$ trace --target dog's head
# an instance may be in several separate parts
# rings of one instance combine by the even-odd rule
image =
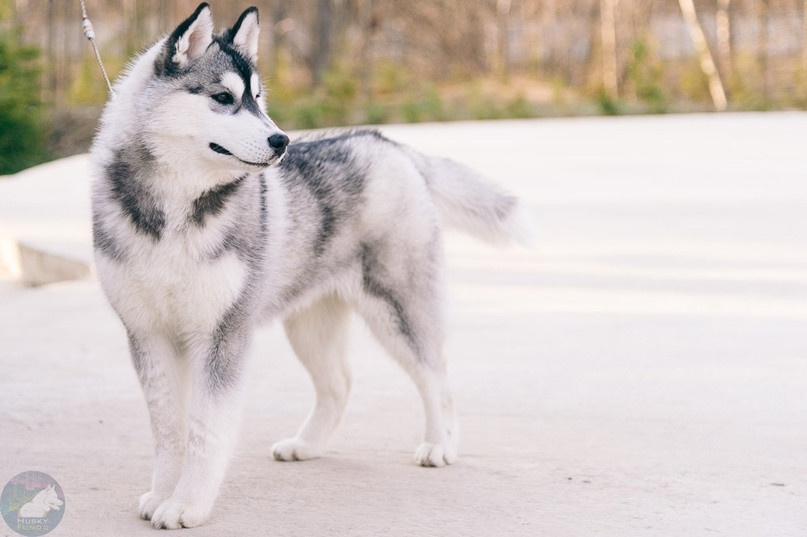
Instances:
[[[262,82],[256,68],[259,30],[257,8],[251,7],[244,11],[233,26],[214,36],[210,7],[204,2],[165,39],[154,63],[154,82],[146,88],[150,106],[149,129],[153,134],[170,138],[175,157],[182,160],[203,159],[206,166],[222,170],[257,171],[280,161],[285,154],[289,139],[267,115]]]

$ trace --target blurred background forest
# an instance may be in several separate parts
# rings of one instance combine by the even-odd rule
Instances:
[[[261,21],[260,66],[268,87],[269,114],[285,129],[360,124],[584,115],[807,108],[807,0],[433,0],[426,2],[403,0],[211,0],[214,18],[220,27],[229,26],[250,3],[259,6]],[[80,0],[0,0],[0,173],[10,173],[41,161],[87,150],[107,91],[91,49],[82,33]],[[117,75],[131,56],[173,28],[199,4],[198,0],[85,0],[109,75]]]

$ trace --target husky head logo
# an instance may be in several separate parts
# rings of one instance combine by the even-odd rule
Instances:
[[[53,483],[41,491],[29,502],[20,507],[19,512],[19,517],[32,517],[41,518],[45,517],[50,510],[59,510],[64,503],[59,499]]]
[[[157,154],[157,158],[170,158],[177,166],[203,159],[206,167],[224,171],[256,171],[277,163],[283,158],[289,139],[267,115],[262,83],[256,69],[259,29],[257,8],[251,7],[244,11],[233,26],[216,35],[209,5],[203,3],[165,39],[154,63],[154,76],[144,89],[142,104],[150,109],[147,114],[146,129],[169,143],[160,145],[172,148],[170,154]]]

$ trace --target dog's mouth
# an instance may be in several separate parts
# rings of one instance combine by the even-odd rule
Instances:
[[[256,167],[261,168],[265,168],[269,166],[272,162],[252,162],[244,160],[236,156],[231,152],[225,148],[218,144],[212,142],[208,145],[210,149],[215,152],[226,156],[230,156],[242,163],[247,165]]]
[[[223,147],[215,143],[210,143],[209,146],[212,151],[225,155],[233,156],[232,153]]]

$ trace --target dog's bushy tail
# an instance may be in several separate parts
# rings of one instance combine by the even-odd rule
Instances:
[[[531,246],[534,239],[534,222],[521,202],[517,198],[470,169],[449,159],[427,156],[412,150],[412,158],[423,175],[446,224],[466,232],[473,236],[494,244],[505,244],[514,241],[525,246]]]

